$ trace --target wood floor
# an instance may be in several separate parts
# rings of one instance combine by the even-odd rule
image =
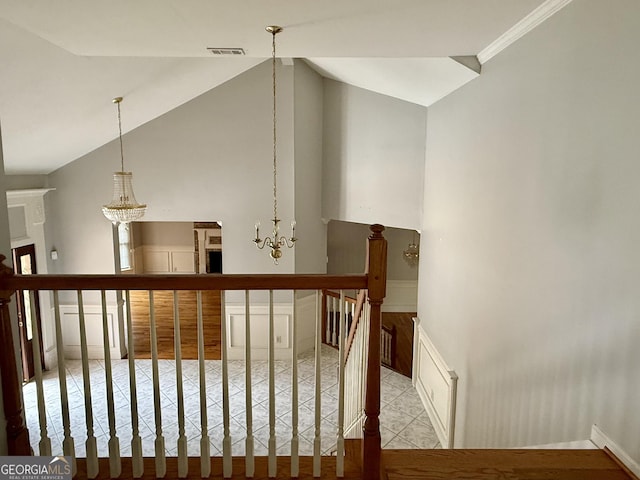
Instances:
[[[383,450],[383,480],[543,480],[638,480],[633,475],[628,473],[604,450]],[[358,460],[359,444],[357,440],[352,444],[346,443],[345,479],[361,479]],[[335,457],[322,457],[322,479],[335,479]],[[277,457],[277,479],[290,478],[290,457]],[[256,457],[254,480],[267,480],[267,457]],[[312,480],[312,457],[300,457],[300,479]],[[244,457],[233,457],[233,479],[245,479],[245,461]],[[200,479],[200,459],[191,457],[189,461],[188,479]],[[155,458],[144,458],[144,479],[155,479]],[[222,478],[222,458],[211,458],[211,478]],[[167,458],[167,471],[165,478],[177,478],[177,458]],[[110,479],[108,458],[101,458],[98,479]],[[122,478],[132,478],[131,458],[122,458]],[[79,458],[76,479],[83,480],[87,478],[85,459]]]
[[[396,327],[396,349],[395,370],[403,375],[411,378],[412,374],[413,343],[413,317],[417,317],[417,313],[413,312],[404,313],[382,312],[382,322],[384,326],[391,328],[394,326]]]
[[[383,450],[383,459],[388,480],[424,480],[457,479],[497,480],[628,480],[635,478],[625,472],[612,456],[604,450],[488,450]]]
[[[173,292],[167,291],[155,291],[154,296],[154,307],[157,337],[158,357],[162,359],[174,359],[174,341]],[[220,291],[204,291],[202,295],[203,323],[205,354],[205,358],[211,360],[217,360],[221,359],[220,340],[221,335],[220,328],[221,309],[220,307]],[[195,291],[179,291],[178,297],[182,359],[198,359],[197,340],[197,307]],[[149,302],[148,291],[131,291],[131,305],[133,332],[136,358],[151,358]]]

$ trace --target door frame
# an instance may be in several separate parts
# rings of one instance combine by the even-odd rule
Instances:
[[[18,316],[18,330],[20,341],[20,349],[24,382],[28,382],[35,374],[35,361],[33,347],[33,337],[29,340],[27,331],[26,322],[32,320],[25,318],[26,307],[24,302],[29,301],[29,292],[21,291],[16,291],[16,305]],[[21,258],[25,256],[29,256],[31,261],[31,274],[37,273],[35,244],[28,244],[12,249],[14,270],[15,274],[20,274],[22,265]],[[44,357],[39,292],[35,291],[33,308],[37,325],[34,332],[32,328],[32,335],[37,334],[38,336],[40,351],[41,366],[44,370]],[[27,297],[25,300],[25,293],[27,293]]]

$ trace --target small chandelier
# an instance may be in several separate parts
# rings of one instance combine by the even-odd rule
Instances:
[[[132,173],[124,171],[124,162],[122,134],[120,104],[124,98],[117,97],[112,100],[117,106],[119,134],[121,161],[121,170],[113,173],[113,197],[111,203],[103,206],[102,211],[105,217],[115,224],[126,223],[139,220],[144,216],[147,206],[144,204],[139,204],[136,199],[133,191],[132,182]]]
[[[262,249],[267,245],[270,249],[270,255],[276,265],[282,256],[282,247],[292,248],[297,240],[295,236],[295,228],[296,224],[295,220],[291,222],[291,235],[289,239],[279,234],[279,224],[280,220],[277,215],[277,181],[276,116],[276,44],[275,40],[276,34],[282,32],[282,27],[276,26],[267,26],[266,31],[272,34],[272,71],[273,93],[273,209],[274,213],[272,221],[273,226],[272,237],[260,238],[260,221],[255,224],[255,237],[253,241],[258,249]]]
[[[413,240],[403,252],[403,257],[410,267],[414,267],[418,264],[419,256],[419,248],[415,242],[415,231],[413,234]]]

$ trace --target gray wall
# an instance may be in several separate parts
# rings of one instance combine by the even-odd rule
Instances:
[[[296,236],[301,239],[295,248],[295,272],[300,273],[325,273],[327,266],[326,226],[322,220],[322,151],[323,85],[322,78],[302,61],[296,60],[294,66],[294,120],[295,194]],[[284,232],[289,233],[290,219],[283,218]]]
[[[379,223],[389,226],[418,229],[421,220],[427,108],[334,81],[324,79],[324,113],[323,217],[330,219],[370,224]]]
[[[328,226],[328,274],[355,274],[363,273],[365,269],[367,238],[371,233],[369,225],[331,220]],[[387,276],[388,280],[417,281],[418,277],[418,267],[410,267],[402,257],[402,253],[413,239],[419,245],[419,235],[413,231],[409,230],[393,228],[386,228],[383,233],[388,242],[388,251]]]
[[[482,76],[429,108],[419,303],[419,317],[449,365],[460,375],[460,398],[456,438],[458,447],[503,447],[587,439],[594,423],[640,462],[640,348],[640,217],[638,129],[640,63],[636,62],[640,40],[640,2],[584,0],[572,3],[483,66]]]
[[[190,245],[194,246],[194,233],[193,222],[143,222],[134,223],[139,227],[134,230],[134,239],[137,232],[140,237],[134,240],[138,245],[173,246],[185,246]]]
[[[279,266],[274,266],[266,251],[258,251],[252,242],[255,220],[261,220],[265,232],[272,215],[272,107],[270,62],[266,62],[125,135],[124,140],[125,168],[133,172],[134,189],[138,200],[149,205],[144,221],[189,221],[211,219],[222,221],[225,237],[223,265],[226,273],[294,272],[294,255],[285,255]],[[52,242],[61,254],[55,268],[60,272],[81,273],[113,272],[113,266],[110,223],[102,216],[101,206],[111,200],[111,173],[118,167],[119,153],[117,139],[49,175],[50,185],[58,190],[50,194],[51,206]],[[293,68],[278,66],[278,205],[281,218],[290,219],[294,217],[293,128]],[[127,118],[125,97],[122,115],[124,124]],[[108,130],[115,125],[104,125]]]

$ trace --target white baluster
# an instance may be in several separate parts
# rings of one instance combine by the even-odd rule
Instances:
[[[296,479],[299,475],[299,445],[298,422],[298,369],[297,365],[298,361],[297,356],[297,310],[296,293],[294,290],[293,295],[292,333],[292,429],[291,452],[291,477]]]
[[[103,289],[101,292],[102,318],[103,340],[104,362],[105,370],[107,402],[109,429],[109,439],[108,443],[109,457],[110,478],[119,478],[122,469],[120,456],[119,441],[116,430],[113,389],[112,370],[111,365],[110,350],[109,331],[108,326],[109,322],[107,310],[106,297],[106,293]]]
[[[275,409],[275,371],[274,318],[273,290],[269,290],[269,313],[268,336],[268,358],[269,380],[269,428],[268,451],[268,477],[275,477],[277,468],[276,457],[276,443],[275,420],[276,416]]]
[[[34,354],[35,356],[34,364],[37,398],[40,433],[39,452],[40,456],[51,456],[51,442],[48,434],[46,412],[44,397],[42,377],[42,362],[40,340],[40,327],[36,318],[35,291],[30,291],[31,316],[30,320],[32,325]]]
[[[201,478],[209,478],[211,471],[210,446],[210,440],[208,434],[207,403],[206,388],[205,358],[204,343],[203,315],[202,312],[202,291],[197,291],[197,319],[198,341],[198,354],[199,374],[200,396],[201,430],[201,439],[200,444],[201,456]]]
[[[313,448],[314,453],[313,458],[313,476],[318,478],[321,474],[321,431],[320,427],[321,419],[321,343],[320,339],[321,331],[321,317],[320,319],[321,304],[320,291],[316,291],[316,324],[315,347],[315,424]]]
[[[325,312],[326,318],[326,330],[324,343],[331,344],[331,330],[332,332],[331,325],[331,303],[330,298],[326,294],[322,294],[325,296]]]
[[[58,291],[54,291],[54,313],[58,367],[58,374],[60,389],[61,406],[63,425],[63,450],[64,456],[72,456],[72,475],[75,475],[77,471],[77,465],[75,453],[74,441],[71,435],[68,396],[66,378],[66,372],[63,339],[61,325],[59,299]]]
[[[251,359],[251,331],[250,308],[250,293],[246,289],[245,294],[245,385],[246,424],[247,432],[245,447],[245,476],[251,478],[253,477],[255,471],[254,450],[254,440],[252,428],[252,398]]]
[[[99,472],[97,445],[94,434],[92,400],[90,381],[90,373],[88,359],[88,349],[86,337],[86,327],[83,300],[82,291],[78,289],[77,294],[81,351],[81,356],[83,375],[83,381],[85,405],[85,415],[87,431],[86,452],[87,478],[95,478]]]
[[[225,292],[221,290],[221,345],[222,367],[222,374],[223,426],[224,430],[223,445],[223,478],[230,478],[232,475],[232,459],[231,444],[229,412],[229,390],[228,367],[227,336],[226,311],[225,304]]]
[[[344,293],[341,289],[340,294],[340,321],[339,330],[340,334],[339,339],[339,384],[337,440],[336,477],[344,477],[344,372],[344,360],[346,337],[346,318]]]
[[[131,443],[132,453],[132,473],[134,478],[141,478],[144,472],[143,461],[142,442],[139,433],[139,426],[137,396],[136,379],[135,360],[134,339],[132,321],[130,296],[130,292],[125,290],[126,308],[127,338],[128,360],[131,416],[132,430],[132,439]]]
[[[160,383],[158,365],[157,335],[155,319],[154,296],[153,291],[149,291],[150,326],[151,336],[152,370],[154,397],[155,428],[156,438],[154,443],[155,449],[155,465],[157,478],[163,478],[166,474],[166,464],[165,443],[162,431],[162,421],[160,391]]]
[[[177,443],[178,457],[178,478],[186,478],[188,471],[187,439],[185,433],[184,404],[182,368],[181,349],[181,343],[179,311],[179,301],[178,292],[174,290],[173,295],[174,329],[174,345],[176,376],[177,398],[178,428],[178,439]]]
[[[334,297],[328,297],[332,305],[332,317],[331,321],[332,325],[332,334],[331,345],[336,346],[337,344],[337,337],[338,333],[337,329],[338,327],[337,314],[338,310],[337,305],[337,299]]]

